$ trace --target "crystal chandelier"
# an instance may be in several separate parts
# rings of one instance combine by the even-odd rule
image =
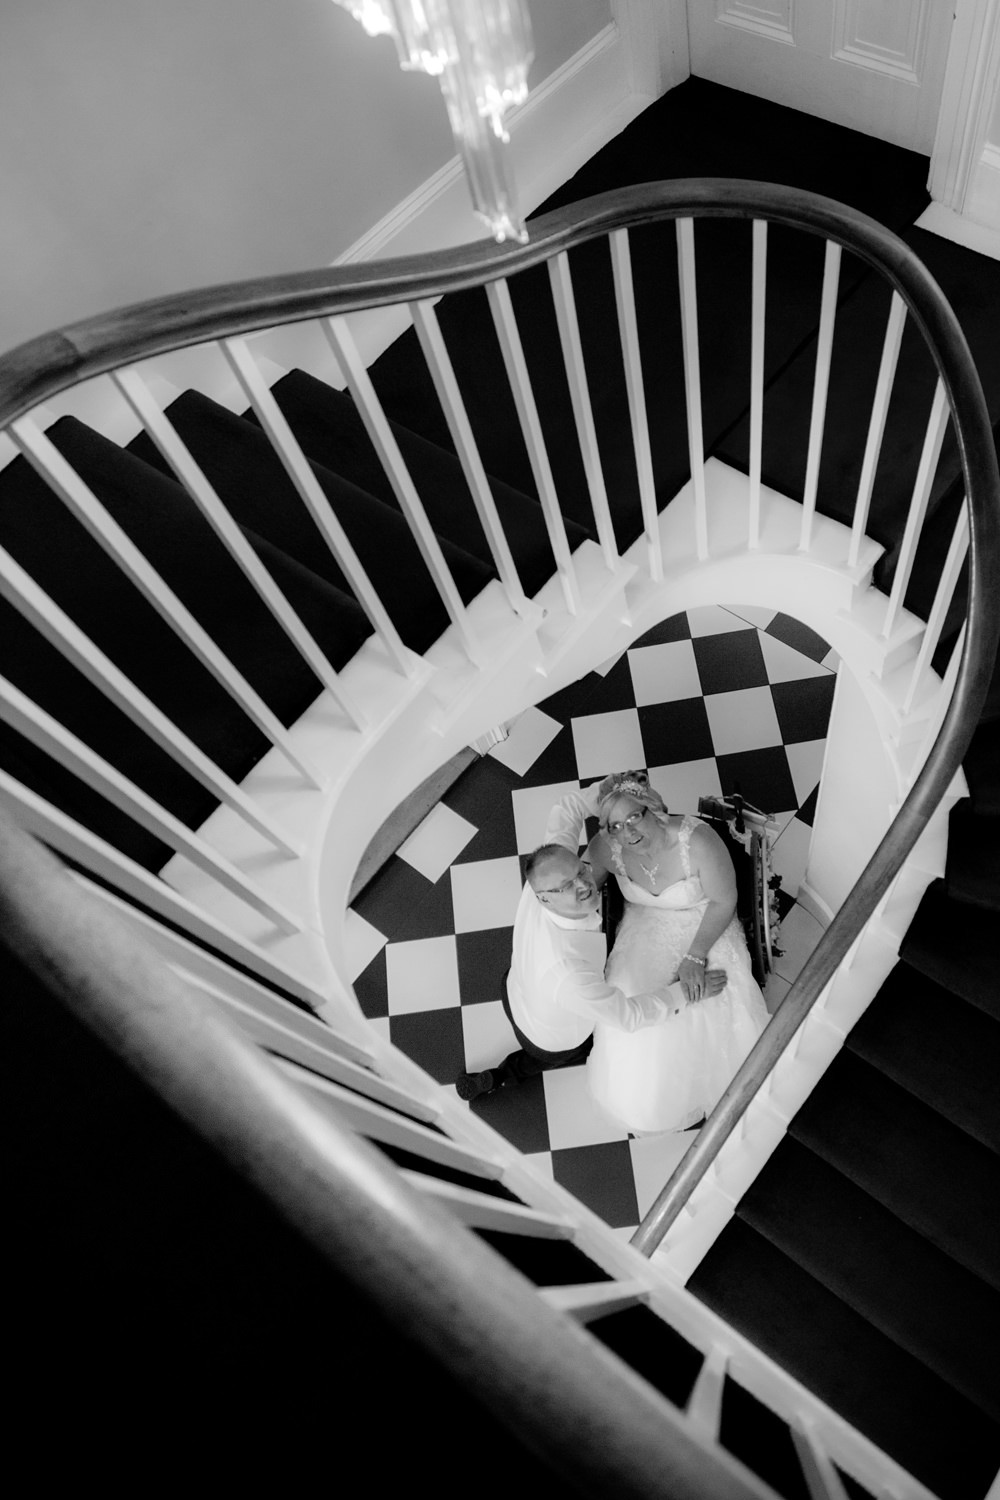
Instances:
[[[527,98],[527,72],[533,57],[531,30],[525,0],[335,0],[361,23],[370,36],[389,35],[394,39],[403,69],[424,71],[439,78],[455,141],[464,165],[474,207],[499,242],[508,239],[527,241],[527,232],[518,211],[504,146],[510,141],[502,120],[507,111]]]

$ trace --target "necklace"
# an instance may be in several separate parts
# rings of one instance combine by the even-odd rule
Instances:
[[[659,862],[650,866],[646,864],[640,858],[639,863],[641,869],[652,882],[658,873],[660,868]]]

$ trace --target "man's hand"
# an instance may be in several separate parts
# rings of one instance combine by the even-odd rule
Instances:
[[[725,988],[728,981],[727,971],[719,969],[706,969],[690,960],[683,960],[679,968],[677,978],[681,984],[686,998],[690,1004],[703,998],[717,995]]]

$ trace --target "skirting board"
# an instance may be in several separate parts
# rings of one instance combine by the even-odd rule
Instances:
[[[540,85],[510,118],[511,159],[522,211],[531,213],[652,102],[653,97],[633,92],[628,52],[618,27],[612,22]],[[482,240],[488,233],[472,209],[461,164],[457,155],[397,206],[336,260],[337,265],[424,252]],[[254,350],[263,349],[278,365],[306,370],[329,383],[343,387],[328,352],[310,325],[292,325],[253,336]],[[366,365],[372,362],[410,325],[406,307],[382,308],[353,318],[353,330]]]
[[[915,227],[926,230],[980,254],[1000,261],[1000,231],[975,222],[940,203],[934,202],[915,220]]]

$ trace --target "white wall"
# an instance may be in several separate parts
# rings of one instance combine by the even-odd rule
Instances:
[[[327,264],[452,156],[453,147],[437,83],[423,74],[402,74],[390,39],[373,40],[331,0],[4,0],[0,20],[0,351],[55,326],[123,303],[218,282]],[[537,51],[529,82],[539,84],[611,20],[609,0],[530,0]]]

